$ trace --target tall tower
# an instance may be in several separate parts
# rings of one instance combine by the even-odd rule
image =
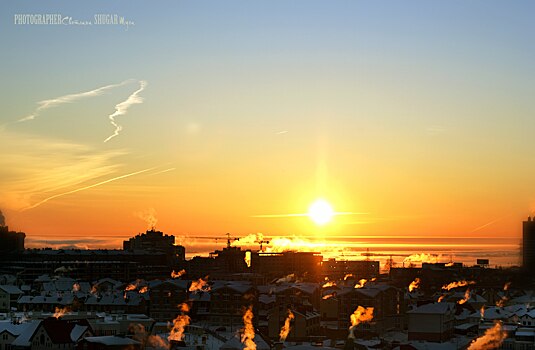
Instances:
[[[524,269],[531,271],[535,271],[535,218],[528,217],[528,221],[523,221],[523,243],[522,252],[523,262],[522,264]]]

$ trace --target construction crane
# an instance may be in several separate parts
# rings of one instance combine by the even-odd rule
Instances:
[[[270,240],[264,239],[260,239],[258,240],[257,240],[253,243],[256,243],[260,244],[260,252],[264,251],[263,250],[263,244],[269,244],[270,242]]]
[[[218,237],[200,236],[186,236],[186,238],[197,239],[202,239],[215,240],[216,242],[219,240],[224,239],[226,239],[222,237]],[[231,237],[231,233],[227,233],[225,234],[227,243],[227,248],[230,248],[231,246],[231,242],[235,241],[239,241],[241,239],[238,237]]]
[[[233,241],[237,241],[241,238],[231,238],[230,233],[226,233],[227,239],[227,248],[230,248],[231,246],[231,240]]]

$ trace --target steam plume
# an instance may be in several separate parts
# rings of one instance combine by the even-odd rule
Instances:
[[[68,307],[61,308],[57,307],[55,308],[55,312],[52,316],[58,319],[64,315],[65,313],[70,312],[70,308]]]
[[[140,285],[144,283],[144,281],[140,279],[138,279],[133,283],[131,283],[126,286],[125,291],[130,291],[138,289],[140,286]]]
[[[174,271],[174,269],[171,273],[171,278],[179,278],[187,272],[183,269],[177,272]]]
[[[137,215],[140,219],[144,220],[147,224],[147,229],[150,230],[155,228],[158,221],[156,217],[156,210],[153,208],[148,208],[148,209],[137,213]]]
[[[252,308],[253,307],[249,306],[244,313],[243,318],[244,326],[242,330],[241,342],[245,345],[244,350],[256,350],[256,345],[254,341],[255,333],[252,321],[253,319],[253,313]]]
[[[285,341],[289,333],[291,328],[290,325],[291,322],[294,318],[294,314],[290,311],[292,310],[288,310],[288,315],[285,321],[284,325],[281,330],[279,336],[280,334],[280,341],[283,342]]]
[[[366,279],[362,279],[353,287],[356,288],[360,288],[364,287],[364,286],[367,282],[367,280]]]
[[[116,136],[118,136],[120,131],[121,131],[123,127],[116,122],[115,117],[126,114],[130,106],[134,104],[139,104],[143,102],[143,98],[138,95],[144,90],[147,85],[147,82],[143,80],[139,82],[140,84],[140,88],[132,93],[126,100],[120,103],[115,106],[115,112],[109,116],[110,123],[115,127],[114,133],[103,141],[107,142]]]
[[[351,324],[349,337],[354,338],[354,329],[361,323],[368,322],[372,320],[373,318],[373,314],[374,308],[372,307],[367,307],[365,308],[361,306],[358,306],[356,310],[354,312],[350,317]]]
[[[443,286],[442,289],[450,291],[449,290],[459,287],[463,287],[469,285],[475,284],[475,282],[473,281],[469,281],[463,280],[461,281],[455,281]]]
[[[484,335],[478,338],[472,342],[468,348],[468,350],[488,350],[495,349],[499,348],[507,336],[506,332],[503,328],[501,323],[497,322],[494,326],[486,331]]]
[[[159,336],[153,335],[148,335],[144,326],[138,323],[131,323],[128,328],[129,333],[133,333],[133,339],[140,342],[140,343],[145,344],[142,348],[149,347],[155,349],[167,350],[170,348],[167,340]]]
[[[200,278],[196,281],[192,281],[192,282],[189,288],[189,291],[195,293],[201,291],[205,292],[210,291],[210,287],[205,279]]]
[[[322,285],[322,288],[326,288],[333,287],[337,286],[336,282],[330,281]]]
[[[344,277],[344,281],[350,278],[354,278],[356,276],[352,274],[346,274]]]
[[[415,289],[417,289],[419,288],[420,280],[419,278],[415,278],[415,280],[411,282],[408,288],[409,292],[411,292]]]
[[[461,305],[465,303],[469,300],[471,296],[470,291],[470,289],[467,289],[465,292],[464,298],[458,301],[459,302],[457,303]]]
[[[187,303],[183,303],[178,306],[181,313],[173,320],[173,326],[168,337],[168,341],[178,341],[182,340],[185,328],[190,322],[190,318],[187,314],[189,311],[189,307]]]
[[[290,274],[286,276],[278,279],[274,282],[277,283],[291,282],[296,280],[296,278],[295,274]]]
[[[422,254],[413,254],[405,258],[403,262],[406,263],[416,263],[414,262],[423,263],[437,263],[440,257],[440,255],[435,255],[424,253],[420,253]]]

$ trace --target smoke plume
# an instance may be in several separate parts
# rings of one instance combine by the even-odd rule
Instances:
[[[0,209],[0,227],[4,227],[6,226],[5,221],[5,217]]]

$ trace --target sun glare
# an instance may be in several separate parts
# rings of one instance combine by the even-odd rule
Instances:
[[[309,206],[308,215],[312,221],[313,221],[318,225],[324,225],[331,221],[332,217],[333,217],[334,213],[332,206],[326,201],[322,199],[318,199]]]

